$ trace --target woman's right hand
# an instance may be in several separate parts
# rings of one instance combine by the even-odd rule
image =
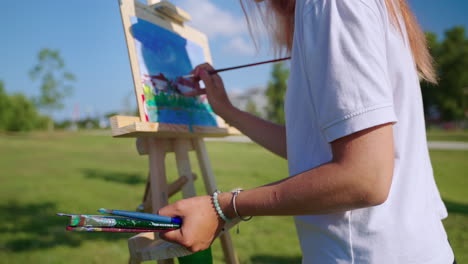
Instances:
[[[282,157],[286,158],[287,154],[286,147],[286,131],[284,125],[278,125],[262,119],[244,111],[239,110],[233,106],[228,97],[221,78],[218,74],[209,74],[215,70],[209,63],[198,65],[192,72],[194,76],[192,80],[196,85],[195,89],[199,94],[203,91],[206,93],[208,100],[214,112],[230,125],[236,128],[252,140]],[[205,85],[205,90],[201,90],[198,84],[201,79]]]
[[[206,93],[209,102],[214,112],[223,117],[223,114],[227,109],[233,107],[227,95],[223,82],[221,78],[218,74],[208,74],[215,70],[210,64],[206,63],[197,66],[192,72],[194,75],[193,80],[196,84],[201,79],[205,85]]]

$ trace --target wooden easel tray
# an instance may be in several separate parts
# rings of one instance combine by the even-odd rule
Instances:
[[[197,126],[193,126],[173,124],[160,123],[142,122],[139,117],[121,116],[113,116],[111,119],[112,136],[117,137],[163,137],[167,138],[180,137],[184,138],[207,137],[225,137],[231,135],[238,135],[241,133],[232,127],[219,127]]]

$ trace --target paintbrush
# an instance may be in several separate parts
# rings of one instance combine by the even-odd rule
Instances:
[[[182,222],[180,218],[175,218],[153,214],[144,213],[129,211],[118,210],[106,209],[102,208],[98,210],[98,212],[103,213],[134,218],[138,219],[147,220],[165,223],[169,223],[182,224]]]
[[[249,64],[231,67],[213,70],[212,71],[208,71],[208,74],[215,74],[220,72],[232,70],[237,69],[254,66],[270,63],[278,62],[291,59],[291,57],[287,57],[283,58],[266,61]],[[183,78],[192,78],[196,75],[192,74],[187,75],[181,77]]]

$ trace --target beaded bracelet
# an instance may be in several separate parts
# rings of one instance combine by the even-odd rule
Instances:
[[[214,208],[215,206],[216,211],[221,218],[227,223],[231,222],[231,219],[228,219],[224,214],[219,204],[218,198],[218,194],[222,193],[218,190],[216,190],[213,194],[212,196],[213,200]]]
[[[233,208],[235,212],[235,213],[240,220],[244,221],[248,221],[252,219],[252,216],[246,217],[242,217],[238,212],[236,206],[236,198],[242,190],[243,189],[237,189],[232,192],[233,196],[232,199]]]

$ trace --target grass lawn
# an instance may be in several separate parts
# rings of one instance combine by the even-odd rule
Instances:
[[[0,213],[3,225],[0,231],[0,263],[126,263],[128,256],[126,241],[129,234],[88,233],[71,233],[64,230],[68,220],[54,215],[58,212],[94,214],[99,207],[134,210],[141,200],[147,175],[147,156],[137,156],[133,139],[114,139],[109,136],[93,136],[80,133],[66,133],[40,134],[0,135]],[[229,190],[239,186],[250,188],[283,178],[287,173],[287,163],[253,144],[239,143],[209,142],[207,146],[220,190]],[[291,217],[256,217],[250,223],[241,223],[240,234],[231,233],[241,263],[300,263],[300,251]],[[468,261],[468,198],[467,191],[468,151],[432,151],[431,156],[440,190],[451,215],[444,222],[460,264]],[[167,167],[169,178],[173,180],[177,176],[173,154],[167,156],[168,163]],[[220,246],[217,241],[213,247],[215,263],[223,263]],[[201,179],[195,184],[199,194],[203,194],[203,185]],[[192,154],[192,163],[195,173],[200,174]]]
[[[468,142],[468,131],[466,130],[462,130],[448,131],[442,130],[432,129],[427,131],[427,136],[428,140],[433,141],[451,141]]]

